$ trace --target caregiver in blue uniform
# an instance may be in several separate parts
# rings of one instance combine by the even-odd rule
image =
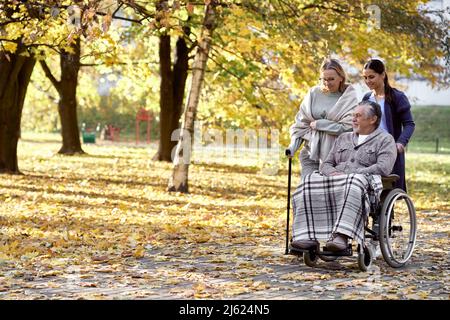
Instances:
[[[371,59],[364,65],[363,74],[365,82],[371,91],[364,95],[363,100],[368,100],[376,102],[381,106],[382,112],[382,120],[380,124],[380,128],[391,134],[395,138],[397,149],[397,158],[392,173],[400,176],[400,178],[396,183],[395,187],[400,188],[406,191],[405,170],[405,148],[411,137],[415,129],[415,125],[411,111],[411,106],[407,97],[403,92],[390,86],[384,63],[378,59]]]

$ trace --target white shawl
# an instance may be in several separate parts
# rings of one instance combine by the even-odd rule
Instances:
[[[310,128],[310,123],[317,120],[312,117],[312,88],[308,92],[301,104],[300,109],[295,118],[295,122],[290,129],[291,141],[300,138],[307,140],[310,148],[310,159],[317,161],[325,159],[330,151],[337,136],[325,133],[326,132],[314,130]],[[358,102],[356,91],[354,87],[349,84],[340,98],[327,114],[325,119],[339,123],[349,129],[352,127],[352,111],[357,106]]]

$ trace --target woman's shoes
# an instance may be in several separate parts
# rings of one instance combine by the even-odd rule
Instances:
[[[316,248],[319,249],[319,242],[316,240],[295,240],[297,241],[292,241],[291,244],[292,247],[298,249],[307,250]]]
[[[348,242],[348,238],[347,236],[342,234],[337,233],[332,235],[332,239],[328,241],[327,240],[326,247],[327,251],[331,251],[334,252],[346,250],[348,245],[347,240]]]

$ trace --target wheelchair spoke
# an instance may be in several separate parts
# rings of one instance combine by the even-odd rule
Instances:
[[[389,233],[390,240],[393,255],[396,260],[401,261],[405,259],[405,255],[408,251],[408,247],[410,246],[410,229],[411,231],[409,212],[407,204],[404,200],[406,198],[399,198],[394,204],[392,210],[390,222]]]
[[[414,249],[416,233],[416,225],[415,210],[411,200],[402,190],[397,189],[392,191],[387,200],[387,202],[383,207],[383,242],[382,251],[386,261],[392,266],[397,267],[404,265],[410,258]]]

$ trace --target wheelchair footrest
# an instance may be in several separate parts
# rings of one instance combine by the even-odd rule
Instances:
[[[323,250],[317,253],[320,255],[325,256],[352,256],[353,254],[352,246],[350,244],[347,248],[347,249],[340,251],[327,251],[325,246],[324,248],[323,246]]]
[[[289,254],[294,255],[302,255],[304,251],[305,252],[309,250],[304,250],[292,247],[293,246],[289,246]]]
[[[325,246],[323,249],[318,251],[314,249],[301,249],[295,248],[291,246],[289,248],[289,254],[296,255],[302,255],[304,251],[305,252],[309,252],[310,251],[322,256],[352,256],[353,252],[351,244],[350,243],[346,250],[338,251],[327,251]]]

